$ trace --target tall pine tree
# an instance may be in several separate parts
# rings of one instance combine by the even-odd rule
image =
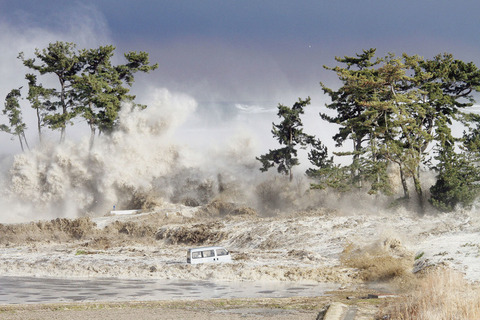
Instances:
[[[305,148],[308,143],[312,141],[313,137],[303,132],[303,124],[300,116],[304,113],[304,108],[310,104],[310,97],[304,100],[300,99],[291,107],[278,104],[278,117],[284,119],[278,124],[272,123],[272,133],[282,147],[278,149],[271,150],[267,153],[256,158],[262,163],[261,171],[264,172],[276,165],[278,172],[289,176],[290,182],[293,178],[292,167],[299,165],[299,161],[297,157],[298,152],[297,148]]]

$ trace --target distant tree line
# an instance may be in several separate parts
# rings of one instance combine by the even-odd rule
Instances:
[[[320,139],[304,133],[300,116],[311,99],[300,100],[291,108],[280,105],[278,115],[282,120],[279,124],[273,124],[272,134],[282,146],[257,158],[262,164],[261,171],[277,166],[278,171],[292,177],[291,168],[298,165],[297,148],[309,148],[308,158],[312,165],[305,173],[315,181],[312,188],[330,188],[341,191],[347,191],[353,188],[364,189],[372,195],[379,192],[392,196],[391,169],[397,169],[403,190],[403,199],[410,199],[412,186],[422,214],[425,209],[425,194],[422,182],[422,167],[436,172],[436,182],[430,188],[429,202],[440,210],[451,211],[458,205],[469,207],[480,193],[480,116],[467,110],[474,104],[473,93],[480,91],[480,72],[474,64],[457,60],[450,54],[442,54],[430,59],[404,54],[400,57],[390,54],[381,58],[375,58],[375,49],[368,49],[353,57],[334,58],[341,66],[324,68],[336,73],[342,85],[336,91],[320,83],[324,93],[332,100],[326,107],[334,112],[333,116],[326,113],[320,113],[321,120],[338,125],[338,132],[332,137],[338,148],[349,141],[353,148],[347,152],[335,152],[329,157],[327,149]],[[463,136],[455,137],[452,133],[453,124],[462,124],[464,128]],[[334,164],[334,156],[352,159],[348,165]]]
[[[150,65],[148,52],[131,52],[124,54],[125,64],[113,65],[111,60],[114,54],[115,47],[110,45],[100,47],[93,49],[77,49],[75,43],[61,42],[49,43],[47,48],[35,51],[35,58],[26,58],[22,51],[18,57],[32,73],[27,73],[25,77],[28,83],[28,91],[25,97],[36,112],[38,136],[42,141],[42,129],[46,127],[60,131],[60,141],[64,141],[67,125],[72,124],[74,119],[80,117],[86,121],[90,128],[92,146],[96,133],[109,132],[114,128],[118,120],[118,114],[124,101],[134,102],[135,96],[128,94],[134,81],[134,75],[138,72],[148,72],[157,68],[158,64]],[[0,125],[0,130],[9,133],[18,137],[22,150],[28,145],[25,135],[26,126],[23,121],[20,103],[22,86],[11,90],[6,98],[3,114],[8,117],[8,124]],[[55,79],[56,87],[45,87],[39,80],[39,76],[45,79]]]

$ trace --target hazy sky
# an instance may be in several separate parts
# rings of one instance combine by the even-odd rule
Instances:
[[[56,40],[76,42],[80,47],[93,47],[110,43],[117,47],[117,55],[127,51],[148,51],[153,62],[159,62],[159,69],[147,76],[139,75],[134,90],[140,100],[150,88],[161,87],[190,95],[201,104],[215,104],[219,102],[257,104],[274,107],[279,103],[290,104],[299,97],[312,96],[312,105],[320,106],[329,100],[321,92],[319,81],[336,86],[334,75],[323,69],[323,65],[335,65],[334,56],[352,55],[374,46],[381,55],[387,52],[417,54],[428,57],[445,52],[453,53],[456,58],[480,64],[480,1],[476,0],[382,0],[292,1],[276,0],[210,1],[154,0],[148,1],[114,0],[52,1],[0,0],[0,39],[2,46],[0,53],[0,95],[2,99],[11,88],[25,85],[23,78],[26,71],[16,58],[19,51],[25,51],[26,56],[32,56],[35,48],[43,48]]]

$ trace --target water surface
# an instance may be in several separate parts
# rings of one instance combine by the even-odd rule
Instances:
[[[141,301],[187,299],[247,298],[276,298],[300,296],[319,296],[324,295],[326,291],[337,289],[338,284],[314,284],[283,282],[221,282],[199,281],[169,280],[142,280],[102,279],[80,280],[22,277],[0,277],[0,304],[16,304],[74,302],[119,301]]]

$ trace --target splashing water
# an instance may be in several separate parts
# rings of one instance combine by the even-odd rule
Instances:
[[[178,145],[173,142],[172,134],[188,115],[195,111],[197,104],[192,98],[179,94],[175,95],[164,89],[156,89],[152,95],[153,102],[146,110],[140,110],[129,105],[124,105],[119,115],[119,127],[113,134],[98,137],[90,151],[87,138],[79,142],[68,141],[58,146],[50,142],[37,147],[33,151],[16,155],[8,173],[3,181],[4,191],[1,201],[4,209],[2,220],[11,221],[57,217],[74,217],[91,212],[103,213],[114,205],[121,208],[127,205],[134,193],[151,191],[154,179],[169,175],[188,165]]]

